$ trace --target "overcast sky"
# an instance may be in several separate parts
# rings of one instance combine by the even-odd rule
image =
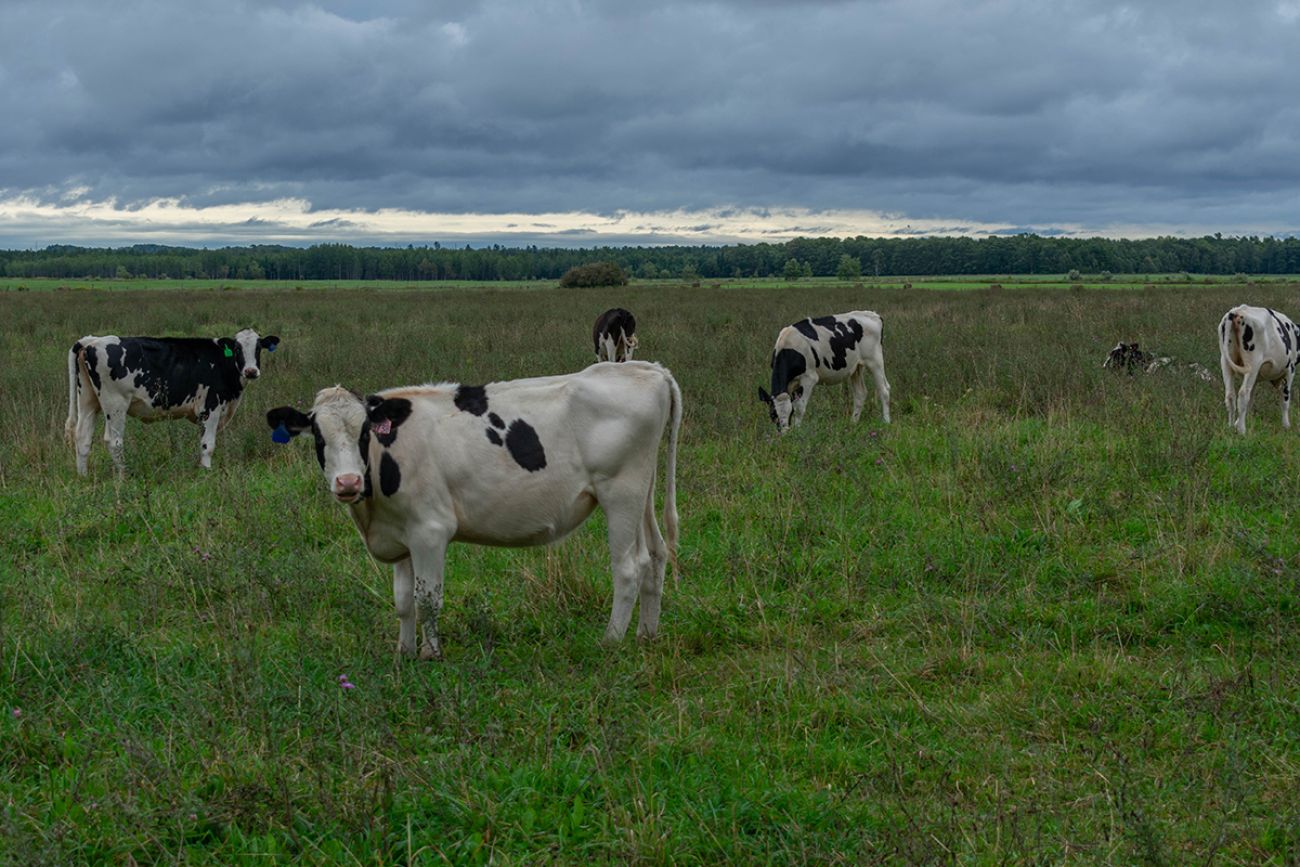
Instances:
[[[784,240],[795,235],[960,234],[1025,231],[1117,236],[1300,233],[1300,0],[1109,2],[1102,0],[867,0],[863,2],[584,0],[242,2],[238,0],[0,0],[0,248],[29,248],[54,243],[464,243],[594,244]]]

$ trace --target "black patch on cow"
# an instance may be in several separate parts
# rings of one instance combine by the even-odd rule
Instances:
[[[454,396],[454,403],[457,408],[477,416],[481,416],[488,411],[488,400],[484,386],[459,385]]]
[[[102,388],[101,378],[100,378],[97,367],[97,349],[93,346],[89,346],[84,349],[83,359],[88,375],[96,391],[99,392]]]
[[[105,348],[106,359],[109,369],[110,378],[114,380],[121,380],[127,378],[128,372],[123,360],[125,353],[124,347],[119,343],[110,343]]]
[[[487,437],[494,445],[501,446],[503,441],[497,430],[488,427],[485,431]]]
[[[813,360],[813,365],[815,368],[821,366],[821,360],[814,346],[809,346],[809,350]]]
[[[1270,308],[1265,308],[1273,319],[1288,356],[1292,353],[1292,345],[1290,331],[1288,327],[1284,326],[1278,315]]]
[[[358,443],[359,451],[362,458],[364,470],[363,474],[364,484],[362,495],[364,499],[373,496],[373,488],[371,476],[371,468],[369,451],[371,440],[371,424],[367,421],[363,423]]]
[[[319,427],[314,419],[312,419],[311,428],[315,443],[316,456],[322,471],[325,469],[325,461],[324,457],[325,445],[325,441]]]
[[[492,425],[494,427],[498,429],[504,429],[505,425],[501,418],[494,412],[488,414],[489,421]]]
[[[636,325],[635,318],[631,312],[622,308],[612,308],[601,314],[594,323],[593,330],[593,341],[595,353],[599,355],[602,338],[608,334],[616,343],[622,337],[625,341],[635,334]]]
[[[773,354],[771,365],[771,396],[775,397],[787,392],[792,382],[807,371],[807,363],[803,354],[793,349],[784,348]]]
[[[510,424],[505,437],[505,445],[514,460],[522,467],[530,472],[535,472],[547,467],[545,452],[534,428],[522,419],[517,419]]]
[[[855,319],[840,320],[833,316],[823,316],[810,320],[816,325],[830,332],[827,341],[832,351],[832,358],[829,363],[829,367],[834,370],[844,369],[847,365],[847,353],[854,348],[863,337],[863,329],[861,323]]]
[[[381,426],[385,421],[390,422],[388,433],[377,433],[376,438],[385,447],[391,446],[398,436],[398,429],[409,417],[412,411],[412,403],[406,398],[384,398],[378,395],[371,395],[366,398],[368,423],[372,426]]]
[[[1253,351],[1255,348],[1253,344],[1253,340],[1254,334],[1252,326],[1248,323],[1243,322],[1242,343],[1243,347],[1248,351]]]
[[[809,340],[817,340],[818,336],[811,319],[805,319],[795,323],[791,326],[795,328]]]
[[[380,489],[385,497],[391,497],[399,490],[401,479],[400,469],[397,462],[388,451],[384,451],[380,463]]]

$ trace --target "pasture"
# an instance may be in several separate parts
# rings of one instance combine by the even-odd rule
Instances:
[[[655,285],[609,290],[449,287],[433,293],[362,287],[0,292],[0,861],[24,864],[86,862],[528,863],[907,862],[1292,863],[1300,854],[1300,432],[1282,430],[1275,391],[1259,385],[1244,439],[1227,428],[1221,385],[1171,371],[1129,377],[1100,369],[1118,339],[1218,369],[1216,323],[1231,305],[1248,301],[1300,316],[1300,286],[1215,283],[1114,291],[1032,287],[947,292],[820,282],[796,289]],[[471,383],[579,369],[591,361],[591,321],[616,304],[636,312],[642,359],[662,361],[681,383],[686,408],[678,470],[682,583],[667,582],[659,639],[601,646],[611,587],[601,515],[552,549],[451,548],[441,626],[445,662],[397,660],[390,570],[370,561],[345,512],[327,496],[310,444],[273,445],[261,416],[279,403],[307,406],[318,387],[340,383],[361,390],[442,379]],[[88,479],[78,479],[64,433],[67,347],[84,333],[228,335],[246,324],[283,338],[218,443],[210,473],[196,468],[198,429],[186,423],[127,424],[127,479],[118,482],[97,433]],[[895,423],[881,426],[874,391],[858,427],[849,427],[847,387],[818,388],[803,426],[779,441],[756,396],[778,328],[805,316],[860,308],[881,312]]]

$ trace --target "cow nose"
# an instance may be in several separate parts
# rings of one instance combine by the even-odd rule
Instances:
[[[259,374],[258,370],[254,368],[246,368],[243,372],[244,376],[249,379],[254,379],[258,378]]]
[[[361,477],[356,474],[344,474],[336,477],[334,486],[336,494],[345,495],[353,495],[360,492],[362,483]]]

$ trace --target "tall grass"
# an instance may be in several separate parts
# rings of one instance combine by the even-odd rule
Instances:
[[[1160,288],[1129,293],[1024,289],[944,293],[822,285],[795,290],[632,287],[614,291],[453,290],[431,293],[359,289],[0,294],[0,858],[11,863],[298,860],[310,863],[880,861],[1290,862],[1300,856],[1300,540],[1295,532],[1300,455],[1269,387],[1261,385],[1245,439],[1227,429],[1220,386],[1172,371],[1129,377],[1100,369],[1106,350],[1122,339],[1215,368],[1217,318],[1241,300],[1294,312],[1295,286]],[[453,548],[448,565],[444,663],[398,661],[389,572],[370,562],[343,511],[328,500],[310,449],[272,445],[260,415],[278,403],[307,404],[318,387],[338,383],[362,390],[433,380],[484,381],[578,369],[590,361],[590,321],[615,304],[636,312],[643,356],[669,365],[684,389],[686,412],[679,469],[683,582],[667,589],[659,640],[600,647],[611,591],[601,517],[549,549]],[[78,478],[63,433],[66,347],[81,334],[215,334],[247,325],[283,337],[203,473],[196,466],[198,429],[182,423],[127,426],[128,478],[118,482],[97,439],[89,479]],[[852,428],[845,389],[818,389],[804,426],[778,441],[756,396],[777,329],[801,316],[867,307],[882,312],[895,424],[882,427],[875,403]]]

